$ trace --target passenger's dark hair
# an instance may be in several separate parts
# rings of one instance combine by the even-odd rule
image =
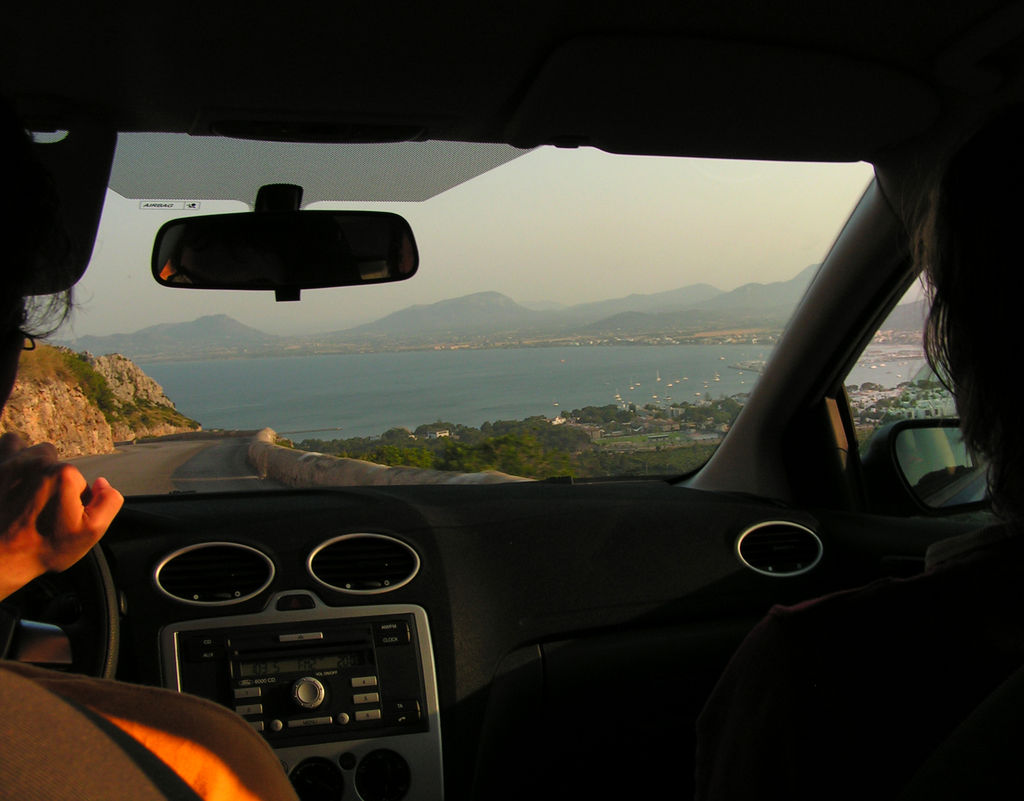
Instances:
[[[1024,521],[1024,399],[1010,389],[1017,365],[1009,360],[1016,349],[1009,346],[1024,315],[1024,251],[1020,233],[1024,225],[1024,107],[1017,107],[990,121],[951,157],[930,193],[915,241],[915,256],[928,281],[931,305],[925,330],[925,349],[930,364],[955,397],[965,442],[974,453],[990,460],[989,488],[994,507],[1002,516]]]
[[[36,159],[31,139],[8,104],[0,98],[0,157],[6,191],[0,194],[0,239],[3,249],[0,253],[0,322],[3,332],[16,327],[33,336],[45,336],[53,332],[66,320],[71,308],[71,290],[46,295],[35,295],[38,273],[45,271],[52,275],[69,268],[71,248],[67,235],[60,223],[56,190],[49,175]]]

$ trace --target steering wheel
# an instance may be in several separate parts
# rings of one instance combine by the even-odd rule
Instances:
[[[6,619],[4,628],[16,636],[0,637],[0,657],[7,658],[12,641],[17,642],[17,628],[20,622],[32,621],[58,627],[70,642],[71,662],[66,666],[70,671],[105,678],[113,678],[116,670],[119,645],[119,619],[116,589],[105,557],[98,544],[72,567],[62,573],[42,575],[3,601],[2,610]]]

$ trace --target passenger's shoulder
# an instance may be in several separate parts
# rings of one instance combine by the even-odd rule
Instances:
[[[1024,594],[1019,580],[1024,570],[1024,539],[1011,526],[1001,525],[987,528],[938,544],[930,549],[928,566],[923,572],[908,578],[882,578],[863,586],[847,589],[791,605],[772,607],[767,618],[775,622],[767,628],[783,636],[821,629],[822,637],[833,631],[845,635],[847,628],[877,633],[881,630],[939,619],[945,609],[957,609],[961,615],[970,607],[988,605],[1010,593]]]
[[[966,560],[981,560],[1020,557],[1024,554],[1024,537],[1020,536],[1019,528],[1011,524],[999,524],[972,531],[965,534],[941,540],[930,546],[926,553],[926,565],[930,570],[942,566],[955,566]]]

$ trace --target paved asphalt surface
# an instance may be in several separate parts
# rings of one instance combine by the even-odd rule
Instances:
[[[173,492],[208,492],[283,489],[284,485],[272,480],[259,478],[245,460],[250,436],[210,435],[206,437],[200,434],[181,439],[173,437],[136,444],[118,446],[113,454],[82,457],[68,460],[80,469],[90,484],[96,477],[103,476],[124,495],[163,494]]]

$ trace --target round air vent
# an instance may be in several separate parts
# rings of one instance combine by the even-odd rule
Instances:
[[[343,592],[358,594],[382,593],[396,589],[408,583],[418,572],[420,565],[419,556],[411,547],[396,538],[381,534],[367,533],[353,533],[340,536],[324,542],[312,551],[307,561],[307,569],[315,579],[329,588]]]
[[[802,525],[788,521],[765,521],[749,527],[740,534],[736,544],[737,555],[744,564],[757,572],[765,575],[787,577],[802,574],[812,569],[821,559],[823,548],[821,541],[812,530]]]
[[[227,542],[212,542],[192,545],[174,552],[163,559],[157,567],[154,576],[158,589],[179,602],[200,605],[224,605],[238,603],[252,598],[270,585],[275,573],[274,564],[263,552],[249,546]]]

